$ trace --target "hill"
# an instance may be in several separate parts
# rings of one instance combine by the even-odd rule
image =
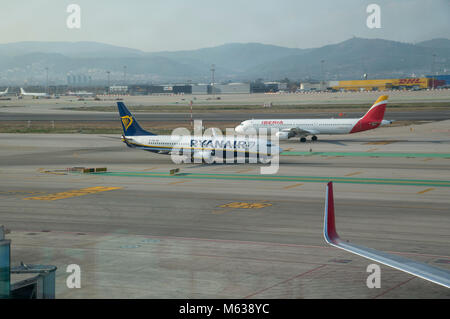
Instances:
[[[435,70],[450,69],[450,39],[434,39],[414,44],[378,39],[353,38],[342,42],[311,49],[297,49],[257,43],[231,43],[215,47],[184,51],[146,52],[139,50],[94,42],[23,42],[0,44],[0,85],[32,83],[43,83],[45,79],[45,67],[49,68],[49,77],[54,84],[64,84],[68,74],[82,74],[90,76],[93,84],[106,84],[106,72],[110,70],[111,84],[120,84],[126,71],[127,83],[172,82],[210,82],[210,65],[215,64],[217,81],[241,81],[258,79],[273,80],[288,78],[298,80],[311,78],[318,79],[360,79],[366,72],[370,78],[419,76],[430,74],[435,54]]]

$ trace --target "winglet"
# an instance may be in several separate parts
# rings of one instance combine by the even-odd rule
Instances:
[[[372,249],[347,242],[340,239],[337,233],[335,225],[334,203],[332,182],[328,182],[327,187],[324,222],[324,235],[326,242],[333,246],[374,261],[391,267],[413,275],[448,288],[450,288],[450,271],[399,256]]]
[[[339,237],[336,230],[335,221],[334,203],[333,192],[333,183],[330,181],[327,185],[326,200],[325,207],[324,230],[324,237],[327,242],[331,244],[337,243]]]

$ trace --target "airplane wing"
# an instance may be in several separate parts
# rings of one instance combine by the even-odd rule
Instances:
[[[415,261],[399,256],[390,254],[366,247],[353,244],[343,240],[338,236],[335,225],[334,203],[333,194],[332,182],[329,182],[327,186],[324,221],[324,237],[327,243],[335,247],[348,251],[352,253],[405,272],[448,288],[450,288],[450,271],[432,266],[427,264]]]
[[[305,136],[317,134],[317,132],[313,130],[306,130],[298,128],[292,128],[290,129],[285,129],[280,131],[285,132],[286,132],[294,134],[294,136]]]

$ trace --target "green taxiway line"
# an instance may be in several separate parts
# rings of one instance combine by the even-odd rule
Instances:
[[[400,185],[428,186],[441,187],[450,187],[450,181],[429,180],[397,179],[365,178],[333,177],[307,176],[292,176],[270,175],[252,175],[230,174],[218,174],[196,173],[181,173],[174,175],[170,175],[169,173],[145,172],[106,172],[104,173],[91,173],[96,175],[109,176],[136,177],[165,178],[177,178],[200,179],[242,180],[274,181],[295,182],[306,182],[325,183],[331,181],[338,183],[369,184]]]
[[[410,157],[415,158],[413,157],[428,158],[450,158],[450,153],[399,153],[394,152],[390,153],[382,152],[325,152],[301,152],[287,151],[280,154],[280,155],[285,156],[313,156],[317,155],[324,156],[332,156],[365,157]]]

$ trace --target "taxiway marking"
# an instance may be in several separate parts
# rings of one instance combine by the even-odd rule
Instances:
[[[231,203],[226,204],[222,205],[220,205],[217,207],[224,208],[232,208],[251,209],[258,209],[271,206],[273,205],[269,203],[255,203],[237,202],[233,202]]]
[[[185,183],[190,182],[186,180],[187,181],[179,181],[171,183],[169,183],[169,185],[173,185]]]
[[[399,141],[393,140],[389,141],[378,141],[368,142],[364,144],[366,145],[386,145],[398,142]]]
[[[294,188],[305,184],[302,183],[296,183],[298,184],[290,185],[282,188],[285,189],[289,189]]]
[[[255,169],[253,168],[249,169],[247,169],[236,171],[236,173],[240,173],[249,172]]]
[[[361,174],[363,172],[352,172],[354,173],[350,173],[344,176],[348,177]]]
[[[121,172],[106,172],[104,173],[91,173],[94,175],[131,177],[162,178],[193,179],[206,179],[229,180],[267,181],[301,182],[313,182],[317,183],[328,182],[331,180],[336,183],[365,184],[377,184],[400,185],[446,187],[450,187],[450,181],[436,180],[395,179],[377,178],[340,177],[324,176],[291,176],[281,175],[231,174],[197,173],[186,173],[182,175],[171,176],[166,173]]]
[[[430,191],[434,190],[436,188],[429,188],[427,189],[426,189],[422,191],[417,192],[417,194],[423,194]]]
[[[69,198],[76,197],[102,192],[114,190],[121,189],[121,187],[110,187],[96,186],[98,187],[93,187],[76,190],[71,190],[69,191],[52,194],[45,195],[43,196],[32,197],[22,198],[25,200],[46,200],[50,201]]]

